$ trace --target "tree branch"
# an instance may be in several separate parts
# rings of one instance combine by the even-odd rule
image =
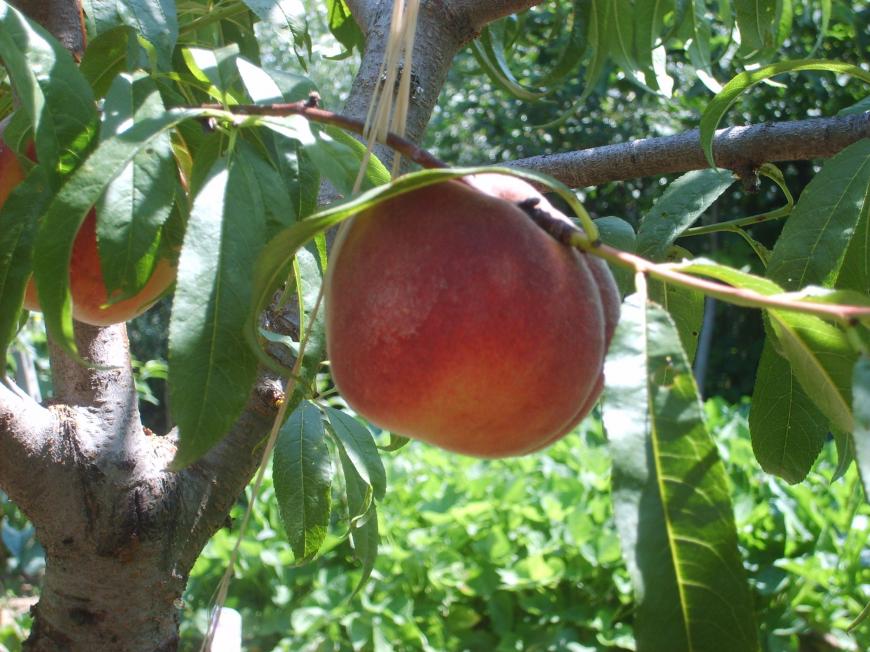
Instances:
[[[506,164],[511,167],[530,169],[548,174],[574,188],[593,186],[614,181],[684,172],[709,167],[700,145],[699,133],[697,129],[673,136],[652,138],[559,154],[537,156],[516,160]],[[716,131],[713,150],[717,166],[741,173],[753,170],[765,162],[808,160],[830,157],[849,145],[861,139],[870,137],[870,113],[727,128]]]
[[[469,34],[466,40],[471,40],[479,34],[482,28],[489,23],[509,15],[521,12],[541,3],[541,0],[449,0],[447,4],[449,12],[455,15],[460,22],[463,32]]]
[[[373,18],[374,13],[377,7],[377,2],[370,0],[346,0],[346,3],[354,19],[364,35],[368,35],[368,30]]]
[[[30,399],[13,391],[0,380],[0,488],[25,511],[29,511],[35,499],[44,494],[46,484],[53,481],[49,473],[49,451],[57,444],[57,419],[51,412]]]
[[[75,322],[75,333],[79,353],[89,366],[75,360],[56,344],[49,339],[49,348],[54,396],[52,401],[72,406],[93,409],[105,423],[103,446],[110,447],[119,452],[127,445],[129,436],[141,434],[142,428],[138,408],[138,397],[132,370],[126,325],[122,323],[107,327],[97,327]]]

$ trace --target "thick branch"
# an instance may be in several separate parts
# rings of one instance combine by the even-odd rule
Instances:
[[[80,0],[12,0],[11,3],[32,19],[39,23],[55,36],[76,58],[80,59],[85,49],[84,28]]]
[[[25,396],[17,394],[0,381],[0,489],[6,493],[27,512],[35,500],[45,493],[45,483],[52,481],[48,472],[51,462],[49,452],[57,443],[57,420],[51,412]]]
[[[677,173],[706,168],[708,164],[701,149],[698,129],[673,136],[646,139],[566,153],[531,157],[510,162],[508,166],[535,170],[548,174],[574,188],[599,185],[607,182]],[[870,113],[845,116],[727,128],[716,131],[713,149],[717,165],[740,173],[753,169],[766,162],[828,158],[858,140],[870,137]]]
[[[372,21],[374,13],[377,8],[377,0],[346,0],[346,3],[357,24],[365,35],[367,34],[369,26]]]
[[[466,40],[471,40],[479,34],[481,29],[489,23],[509,15],[521,12],[531,7],[542,3],[542,0],[448,0],[448,11],[455,15],[464,32],[468,35]]]

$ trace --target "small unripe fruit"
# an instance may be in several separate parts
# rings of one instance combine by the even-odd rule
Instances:
[[[560,244],[535,224],[516,202],[536,196],[542,209],[560,215],[528,184],[503,175],[481,175],[462,182],[450,181],[418,189],[388,200],[354,217],[335,242],[326,282],[327,344],[334,382],[350,406],[373,423],[392,432],[432,443],[449,450],[484,457],[514,456],[542,448],[570,431],[591,410],[601,391],[603,358],[618,317],[619,299],[610,272],[602,262]]]

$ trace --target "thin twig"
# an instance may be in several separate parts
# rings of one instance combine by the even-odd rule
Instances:
[[[335,126],[359,135],[363,134],[364,122],[360,120],[320,108],[316,104],[316,96],[312,96],[307,100],[290,103],[280,103],[268,105],[236,105],[225,107],[215,104],[204,105],[203,108],[209,108],[219,110],[230,110],[233,114],[244,115],[277,116],[300,115],[313,122]],[[385,144],[425,168],[447,168],[447,164],[413,142],[391,132],[386,137]]]

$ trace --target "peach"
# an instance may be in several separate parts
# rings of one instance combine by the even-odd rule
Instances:
[[[326,280],[326,336],[333,380],[350,407],[379,427],[457,452],[484,457],[518,455],[544,447],[573,429],[590,410],[601,393],[603,358],[618,317],[619,297],[607,266],[557,242],[532,221],[516,202],[538,196],[541,209],[561,216],[529,185],[510,177],[483,174],[464,180],[439,183],[392,198],[352,218],[336,240]]]
[[[104,326],[129,320],[147,310],[175,281],[176,270],[174,264],[165,259],[158,261],[150,278],[141,290],[133,296],[108,305],[109,298],[103,279],[98,251],[96,231],[96,215],[93,209],[87,215],[76,236],[73,246],[69,270],[74,319],[97,326]],[[15,153],[0,140],[0,207],[5,202],[9,194],[24,178],[24,173]],[[26,287],[24,307],[29,310],[40,310],[35,284],[32,277]],[[4,125],[0,124],[0,136]]]

